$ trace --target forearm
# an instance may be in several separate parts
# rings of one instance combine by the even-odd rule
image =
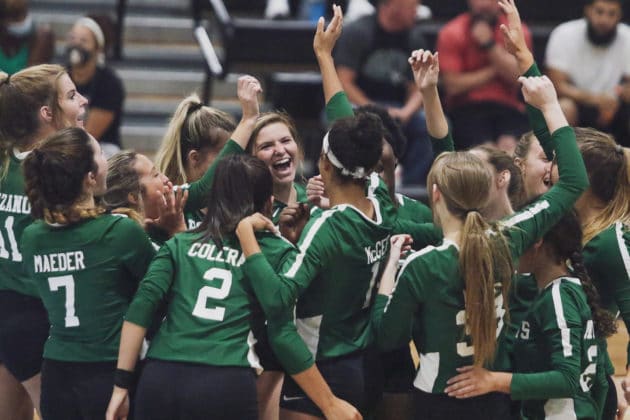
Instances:
[[[117,368],[128,371],[133,371],[137,362],[146,332],[146,328],[130,322],[126,321],[123,324],[121,335]]]
[[[566,118],[559,104],[556,100],[556,102],[549,104],[545,106],[541,110],[547,126],[550,132],[554,132],[563,127],[569,126]]]
[[[465,93],[475,88],[485,84],[492,80],[495,75],[495,71],[493,67],[489,66],[476,71],[461,73],[444,73],[444,83],[448,95],[453,96]]]
[[[502,47],[495,44],[488,53],[488,57],[498,76],[506,82],[513,86],[517,86],[518,82],[517,80],[521,73],[516,59]]]
[[[544,150],[548,160],[552,160],[554,156],[553,151],[550,144],[551,136],[544,117],[541,111],[534,107],[526,103],[526,110],[528,117],[530,127],[539,141]],[[532,56],[531,63],[523,73],[523,77],[537,77],[542,75],[536,63],[534,62]],[[518,61],[524,65],[530,60],[527,60]]]
[[[275,271],[268,262],[264,255],[259,252],[248,257],[242,267],[245,276],[251,279],[251,284],[267,318],[272,319],[282,315],[286,308],[294,307],[300,288],[293,283],[284,280]]]
[[[335,67],[333,58],[330,54],[324,53],[316,53],[316,56],[320,70],[321,75],[325,101],[325,104],[329,102],[333,96],[339,92],[343,91],[343,86],[337,74]]]
[[[372,102],[359,87],[356,83],[356,72],[351,69],[346,67],[340,66],[338,69],[338,76],[342,84],[343,88],[347,95],[350,101],[355,104],[360,106],[369,104]]]
[[[433,87],[422,92],[424,101],[424,108],[427,128],[429,136],[436,139],[444,139],[449,133],[449,128],[447,120],[445,116],[437,88],[438,87]]]
[[[321,409],[324,414],[328,411],[330,406],[334,403],[336,397],[335,397],[330,388],[322,376],[316,365],[312,365],[311,367],[297,374],[291,375],[295,381],[315,404]]]
[[[286,308],[283,313],[276,317],[267,319],[267,329],[270,343],[274,353],[282,365],[286,373],[292,375],[306,370],[314,364],[313,356],[298,333],[293,317],[293,308]]]

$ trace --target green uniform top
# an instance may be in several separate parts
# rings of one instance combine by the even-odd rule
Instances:
[[[397,213],[399,218],[414,221],[420,223],[433,223],[433,217],[431,209],[426,205],[419,201],[398,193],[395,194],[398,204]]]
[[[614,314],[620,314],[626,326],[630,329],[630,227],[617,222],[590,240],[584,247],[583,253],[585,266],[600,295],[602,306]],[[609,365],[609,374],[615,373],[611,370],[613,365]],[[628,361],[630,363],[630,346],[629,344]]]
[[[200,233],[185,232],[176,235],[164,245],[151,265],[127,313],[126,320],[146,328],[150,326],[155,312],[163,301],[167,306],[166,316],[149,348],[148,358],[223,366],[260,367],[259,360],[253,349],[257,334],[263,331],[265,318],[252,286],[253,279],[245,274],[242,266],[245,260],[237,238],[233,234],[226,237],[220,248],[212,241],[200,241]],[[257,236],[264,254],[273,267],[279,267],[285,258],[297,253],[294,246],[281,238],[269,233],[259,233]]]
[[[447,241],[438,248],[429,247],[409,256],[400,272],[395,290],[391,297],[379,296],[372,315],[379,344],[385,348],[394,348],[405,343],[411,335],[412,323],[415,317],[414,340],[421,357],[420,368],[415,384],[418,388],[426,392],[442,393],[447,379],[457,374],[455,368],[472,364],[473,349],[464,333],[465,316],[464,293],[464,284],[459,271],[458,252],[454,244]],[[587,176],[575,140],[573,130],[567,126],[555,131],[551,140],[556,145],[560,178],[559,182],[537,201],[500,223],[501,231],[506,237],[514,261],[539,238],[555,225],[588,186]],[[502,295],[496,294],[497,316],[501,319],[505,310]],[[499,327],[504,323],[500,320]]]
[[[586,297],[578,278],[561,277],[551,282],[540,292],[527,316],[522,322],[516,338],[514,372],[511,383],[511,398],[517,400],[524,400],[522,406],[522,417],[528,419],[562,418],[570,419],[593,419],[598,417],[598,409],[591,395],[591,389],[596,379],[598,348],[591,312]]]
[[[260,292],[269,296],[267,300],[275,300],[274,312],[294,307],[297,298],[296,313],[297,330],[315,359],[319,361],[349,354],[366,348],[371,341],[371,331],[369,327],[369,312],[378,278],[386,260],[391,232],[391,222],[381,210],[377,200],[372,199],[375,212],[375,220],[369,219],[355,207],[344,204],[313,215],[304,230],[298,243],[301,252],[286,262],[277,275],[260,253],[248,258],[243,268]],[[310,367],[298,361],[284,359],[276,352],[281,362],[290,375]]]
[[[30,214],[31,207],[25,192],[25,184],[21,169],[21,160],[26,157],[26,152],[18,157],[14,152],[10,154],[6,176],[0,180],[0,272],[0,290],[10,290],[32,296],[37,296],[37,292],[32,282],[28,277],[23,266],[23,255],[18,243],[22,244],[21,237],[24,230],[33,220]],[[0,174],[3,169],[0,165]]]
[[[288,205],[278,200],[274,200],[273,205],[272,217],[272,221],[276,226],[279,222],[280,216],[281,211]],[[307,203],[308,200],[305,187],[302,185],[294,182],[293,187],[296,193],[296,203]]]
[[[84,362],[111,361],[117,359],[121,327],[124,315],[142,277],[155,253],[152,245],[141,226],[127,217],[107,214],[71,225],[53,226],[40,220],[26,228],[23,236],[25,265],[29,275],[33,278],[49,317],[50,331],[44,350],[44,357],[53,360]]]
[[[201,210],[196,210],[194,211],[189,211],[184,213],[185,222],[186,222],[187,229],[191,230],[197,228],[202,222],[205,216]]]

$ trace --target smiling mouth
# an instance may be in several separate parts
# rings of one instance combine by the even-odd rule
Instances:
[[[284,170],[288,169],[291,165],[292,160],[290,158],[287,158],[280,160],[272,165],[273,169],[278,170]]]
[[[543,180],[543,184],[547,187],[551,187],[552,185],[551,181],[550,176],[546,176]]]

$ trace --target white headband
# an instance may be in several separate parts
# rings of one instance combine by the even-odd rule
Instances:
[[[77,20],[75,24],[78,25],[83,26],[87,28],[94,34],[98,47],[103,50],[105,47],[105,39],[104,34],[101,28],[97,22],[91,18],[87,17],[82,17]]]
[[[334,154],[330,147],[329,140],[329,132],[327,132],[323,138],[322,151],[327,157],[331,164],[340,170],[343,176],[350,176],[355,179],[364,179],[367,177],[367,173],[364,167],[358,167],[353,171],[348,170],[338,159]]]

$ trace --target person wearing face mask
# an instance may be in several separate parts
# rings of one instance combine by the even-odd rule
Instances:
[[[630,117],[630,26],[621,23],[623,8],[623,0],[590,0],[584,10],[584,18],[563,23],[551,33],[546,52],[546,63],[549,75],[556,87],[560,96],[563,110],[572,125],[590,126],[613,134],[620,143],[626,146],[630,145],[630,129],[628,121]]]
[[[29,66],[50,62],[54,53],[54,34],[48,25],[36,25],[31,14],[29,13],[27,0],[0,0],[0,70],[9,74],[13,74]]]
[[[76,85],[79,92],[89,100],[88,115],[85,124],[86,130],[98,140],[106,156],[109,157],[119,151],[121,146],[120,133],[121,120],[125,93],[122,81],[112,68],[106,65],[105,60],[106,47],[105,22],[99,24],[95,18],[83,17],[76,21],[68,35],[66,50],[66,57],[69,73]]]

